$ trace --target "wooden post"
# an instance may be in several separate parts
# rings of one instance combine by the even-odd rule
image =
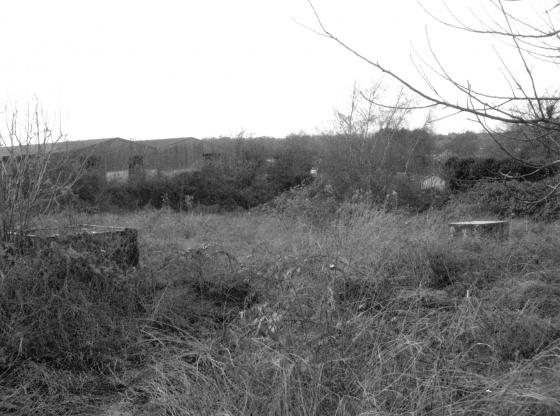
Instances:
[[[509,237],[509,221],[463,221],[461,222],[455,222],[449,223],[450,232],[452,237],[460,237],[464,239],[471,237],[472,238],[495,238],[496,240],[503,241]]]

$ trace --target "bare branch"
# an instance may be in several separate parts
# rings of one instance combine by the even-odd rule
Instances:
[[[555,30],[548,32],[543,32],[537,29],[533,29],[539,33],[527,33],[515,32],[501,28],[497,29],[493,28],[479,29],[470,27],[463,24],[461,22],[451,11],[445,3],[445,5],[449,13],[458,24],[454,24],[437,17],[424,6],[421,1],[417,1],[421,8],[431,17],[439,23],[443,25],[451,28],[473,33],[487,35],[495,35],[510,38],[523,38],[536,39],[551,38],[560,34],[560,30]],[[497,22],[495,22],[498,27]]]
[[[406,80],[395,72],[389,69],[380,63],[372,60],[363,55],[334,35],[328,30],[322,21],[311,1],[312,0],[308,0],[315,16],[318,24],[324,35],[338,44],[352,54],[400,83],[412,92],[434,104],[455,109],[461,112],[469,113],[479,117],[509,124],[514,124],[527,125],[546,121],[553,125],[560,127],[560,122],[555,120],[548,120],[543,117],[529,118],[525,118],[512,113],[501,114],[499,113],[489,112],[497,109],[499,107],[485,106],[482,108],[477,108],[473,106],[466,106],[451,102],[448,100],[436,97],[419,89]],[[472,98],[473,94],[469,87],[467,94]],[[536,101],[541,98],[535,96]],[[525,100],[530,99],[530,97],[525,97]],[[509,97],[515,99],[518,97]]]

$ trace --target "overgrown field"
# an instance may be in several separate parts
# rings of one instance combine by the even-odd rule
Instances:
[[[373,210],[359,204],[346,204],[333,213],[310,217],[291,210],[213,215],[176,213],[164,210],[117,215],[92,215],[73,218],[77,222],[137,227],[140,233],[141,267],[124,274],[105,261],[56,246],[41,256],[3,263],[0,284],[0,414],[31,415],[91,414],[102,415],[560,415],[560,226],[555,223],[513,222],[510,239],[502,244],[491,240],[450,241],[444,212],[430,212],[415,216]],[[65,218],[45,218],[44,223],[62,223]]]

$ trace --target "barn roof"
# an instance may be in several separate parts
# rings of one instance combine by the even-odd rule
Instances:
[[[186,143],[199,142],[200,140],[196,138],[192,137],[184,137],[180,138],[171,138],[163,139],[143,140],[135,142],[139,143],[159,149],[170,146]]]
[[[113,138],[95,139],[88,140],[68,141],[61,141],[54,143],[47,143],[46,145],[40,144],[41,145],[35,144],[29,145],[0,147],[0,157],[10,156],[12,154],[20,154],[31,155],[36,154],[42,151],[50,153],[57,153],[70,152],[85,149],[96,146],[102,143],[113,141],[125,141],[127,140],[117,137]]]
[[[153,142],[151,141],[145,141],[141,142],[128,140],[118,137],[109,138],[69,141],[62,141],[55,143],[50,143],[46,145],[37,145],[37,144],[22,146],[4,147],[0,147],[0,157],[10,156],[12,154],[18,154],[33,155],[39,153],[39,151],[46,152],[52,153],[50,154],[72,152],[92,148],[101,144],[112,142],[120,142],[132,145],[139,146],[155,149],[156,147],[147,142]]]

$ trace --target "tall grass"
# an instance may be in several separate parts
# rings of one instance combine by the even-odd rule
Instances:
[[[141,229],[142,264],[138,273],[157,287],[151,298],[143,297],[146,310],[133,320],[137,323],[126,354],[121,350],[108,354],[131,363],[130,345],[142,352],[139,364],[119,367],[104,385],[119,397],[117,408],[124,412],[179,415],[394,415],[398,414],[439,415],[551,415],[560,413],[560,303],[558,226],[515,222],[510,240],[502,244],[490,240],[452,241],[438,212],[414,216],[379,211],[356,204],[341,207],[322,221],[295,213],[248,213],[224,215],[188,215],[163,211],[144,211],[129,215],[85,217],[90,222],[133,226]],[[41,390],[64,396],[70,403],[77,393],[65,390],[62,382]],[[54,367],[47,361],[37,365],[52,373]],[[45,392],[41,399],[45,402],[53,396]],[[20,384],[26,380],[19,365]],[[32,370],[27,379],[37,379]]]

